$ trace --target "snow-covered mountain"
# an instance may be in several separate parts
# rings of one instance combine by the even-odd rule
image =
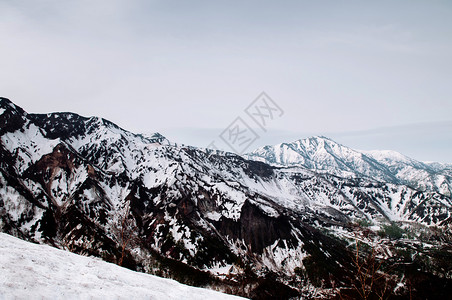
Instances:
[[[200,288],[196,288],[181,284],[175,281],[132,271],[95,258],[81,256],[45,245],[39,245],[24,241],[0,232],[0,298],[5,299],[154,299],[158,300],[171,299],[221,299],[230,300],[242,298]]]
[[[452,190],[452,165],[436,163],[425,163],[412,159],[397,152],[388,150],[364,151],[355,150],[337,143],[330,139],[318,136],[287,143],[283,143],[272,146],[265,146],[245,155],[246,158],[267,163],[278,166],[302,166],[318,172],[324,172],[347,178],[367,178],[373,180],[407,185],[422,191],[435,191],[450,197]]]
[[[326,139],[313,139],[289,150],[289,146],[250,155],[248,160],[234,154],[173,144],[160,135],[142,135],[129,132],[106,120],[96,117],[86,118],[72,113],[29,114],[5,98],[0,98],[0,230],[25,239],[48,244],[77,253],[93,255],[137,270],[173,278],[192,285],[206,286],[226,292],[258,299],[269,297],[285,299],[321,287],[352,286],[355,269],[348,246],[356,228],[353,224],[366,219],[377,227],[394,222],[427,228],[431,226],[444,227],[451,222],[452,206],[451,196],[433,189],[421,190],[417,187],[406,184],[382,162],[366,154],[346,148]],[[429,165],[431,169],[442,172],[441,166]],[[282,155],[279,150],[291,153]],[[306,161],[300,165],[301,156]]]

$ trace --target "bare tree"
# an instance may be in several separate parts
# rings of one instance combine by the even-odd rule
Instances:
[[[117,217],[115,221],[112,225],[112,232],[116,241],[119,245],[121,250],[121,254],[117,264],[122,267],[127,250],[135,244],[138,240],[137,232],[138,228],[137,228],[135,220],[133,216],[130,212],[130,203],[127,203],[123,211],[117,213]]]
[[[381,250],[381,245],[374,245],[370,246],[370,249],[363,249],[363,247],[357,238],[355,241],[355,252],[352,260],[356,268],[356,281],[353,285],[354,290],[358,293],[361,299],[367,300],[371,297],[373,298],[384,299],[386,298],[391,284],[389,275],[381,269],[385,259],[378,259],[377,254]]]

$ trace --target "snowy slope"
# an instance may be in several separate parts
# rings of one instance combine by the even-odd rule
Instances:
[[[383,182],[408,185],[422,191],[435,191],[447,196],[451,196],[452,188],[452,166],[445,164],[420,162],[394,151],[383,150],[367,151],[355,150],[340,144],[326,137],[316,136],[288,143],[283,143],[272,146],[265,146],[245,155],[246,158],[264,162],[278,166],[302,166],[314,171],[327,173],[348,178],[366,178]]]
[[[27,242],[0,232],[0,299],[129,299],[244,299],[238,297],[200,288],[196,288],[181,284],[175,281],[129,270],[94,258],[81,256],[45,245],[39,245]]]
[[[432,190],[437,191],[445,195],[451,195],[452,189],[452,166],[440,163],[432,164],[422,162],[415,160],[395,151],[387,150],[375,150],[371,151],[360,151],[364,154],[374,159],[379,163],[385,166],[387,170],[403,183],[417,188],[421,190]]]

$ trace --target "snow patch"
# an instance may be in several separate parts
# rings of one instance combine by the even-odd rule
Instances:
[[[187,286],[172,280],[133,271],[93,258],[81,256],[44,245],[39,245],[26,242],[0,232],[0,289],[2,298],[11,299],[27,299],[31,298],[48,299],[179,299],[244,299],[239,297],[228,295],[205,289]]]

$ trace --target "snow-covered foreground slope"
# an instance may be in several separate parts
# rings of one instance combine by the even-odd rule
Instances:
[[[27,242],[0,232],[0,299],[135,299],[244,299],[238,297],[200,288],[196,288],[181,284],[175,281],[129,270],[94,258],[81,256],[45,245],[40,245]]]

